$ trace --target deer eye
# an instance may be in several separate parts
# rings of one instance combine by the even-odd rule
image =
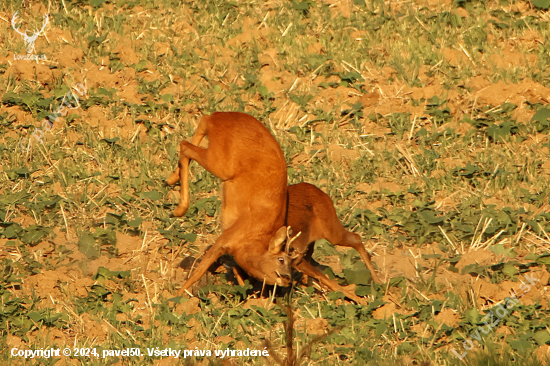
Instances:
[[[285,262],[283,257],[279,257],[278,259],[281,264],[284,264]]]

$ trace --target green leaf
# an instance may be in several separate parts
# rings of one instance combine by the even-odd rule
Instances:
[[[364,80],[360,73],[359,73],[355,71],[350,71],[350,72],[338,74],[342,81],[350,83],[354,83],[356,80],[363,81],[365,81]]]
[[[22,201],[26,200],[32,196],[28,193],[21,191],[16,193],[6,195],[1,198],[0,199],[0,206],[10,205],[12,204],[19,203]]]
[[[36,322],[39,322],[43,320],[43,315],[37,312],[33,311],[32,311],[27,314],[27,315],[29,318]]]
[[[85,255],[89,258],[95,258],[99,257],[100,252],[99,251],[95,244],[95,240],[93,236],[89,233],[84,232],[79,236],[78,243],[79,250]]]
[[[343,273],[348,283],[358,285],[369,285],[372,279],[370,272],[368,269],[361,270],[357,270],[343,269]]]
[[[258,88],[258,91],[261,97],[264,98],[268,97],[269,95],[269,91],[266,86],[262,85]]]
[[[110,212],[106,213],[105,222],[107,224],[111,224],[117,226],[122,226],[126,222],[125,218],[125,214],[118,214]]]
[[[459,169],[459,175],[464,176],[467,178],[471,178],[475,175],[473,174],[478,174],[480,171],[479,167],[476,166],[471,164],[472,163],[468,162],[467,163],[466,167]]]
[[[97,8],[104,4],[106,0],[90,0],[90,5],[95,8]]]
[[[102,141],[106,142],[112,144],[113,144],[119,140],[121,139],[119,137],[115,137],[113,138],[106,138],[99,140]]]
[[[305,56],[304,60],[310,67],[313,70],[317,69],[317,68],[328,60],[328,57],[324,55],[316,54],[313,54]],[[329,83],[323,82],[318,86],[327,88]],[[325,85],[320,85],[322,84],[327,84]]]
[[[163,194],[157,191],[151,191],[147,192],[140,192],[138,197],[145,198],[155,201],[163,198],[164,196]]]
[[[355,294],[358,296],[362,297],[367,296],[371,294],[371,290],[369,286],[365,286],[357,285],[355,289]],[[312,290],[314,289],[312,288],[311,288]]]
[[[534,261],[538,264],[541,265],[550,265],[550,254],[544,254],[540,256]]]
[[[366,310],[368,312],[372,311],[385,304],[385,302],[380,299],[376,299],[372,302],[370,302]]]
[[[531,0],[532,4],[537,8],[547,10],[550,8],[550,0]]]
[[[531,348],[532,346],[531,342],[530,342],[526,340],[516,340],[510,342],[510,345],[516,352],[525,351]]]
[[[295,1],[292,1],[292,7],[296,10],[300,11],[301,13],[305,15],[309,12],[309,8],[312,6],[313,2],[312,0],[305,0],[298,2],[297,0],[293,0]]]
[[[440,254],[423,254],[422,257],[424,259],[439,259],[443,256]]]
[[[389,280],[388,288],[396,287],[401,288],[407,283],[407,279],[404,277],[395,277]]]
[[[128,221],[128,226],[135,228],[138,228],[141,224],[143,221],[144,220],[140,217],[137,218],[137,219],[130,221]]]
[[[507,263],[502,270],[503,273],[511,277],[517,274],[518,272],[518,271],[514,265]]]
[[[340,291],[331,291],[327,297],[327,298],[332,301],[337,300],[344,299],[345,297],[345,295]]]
[[[428,223],[434,225],[435,225],[439,224],[443,222],[445,217],[443,216],[436,217],[434,211],[429,211],[425,210],[420,212],[420,216]]]
[[[517,253],[512,249],[514,248],[506,248],[501,244],[497,244],[490,246],[488,249],[497,255],[503,255],[510,258],[515,257]]]
[[[34,225],[30,225],[25,231],[26,231],[20,238],[23,243],[29,245],[33,246],[38,244],[45,237],[49,234],[49,230],[41,226]]]
[[[524,258],[527,260],[536,260],[538,257],[536,253],[531,253],[527,255]]]
[[[104,267],[99,267],[96,274],[91,278],[94,280],[103,279],[107,279],[112,276],[112,272],[108,269]]]
[[[129,271],[116,271],[112,273],[114,274],[114,276],[121,279],[128,278],[130,278],[131,274],[131,272]]]
[[[166,102],[174,102],[175,99],[174,99],[173,95],[169,94],[164,94],[161,99]]]
[[[473,264],[470,264],[465,266],[462,271],[462,274],[478,275],[485,274],[487,268],[476,263]]]
[[[476,325],[479,321],[480,315],[478,310],[479,309],[473,308],[465,311],[464,316],[466,321],[470,323],[472,325]]]
[[[115,231],[114,231],[110,229],[106,229],[98,228],[94,237],[99,241],[100,245],[115,245],[117,241],[116,235]]]
[[[400,344],[399,344],[396,349],[397,354],[408,354],[412,352],[415,348],[411,342],[404,342]]]
[[[142,60],[137,63],[138,64],[133,65],[133,66],[137,72],[139,72],[143,71],[147,69],[147,60]]]
[[[345,305],[343,305],[344,309],[345,318],[350,319],[352,319],[356,317],[356,310],[355,305],[349,304]]]
[[[103,297],[111,293],[109,292],[111,291],[106,290],[104,286],[97,284],[96,284],[92,286],[91,289],[95,294],[101,297]]]
[[[9,105],[17,105],[21,104],[21,98],[18,94],[11,92],[7,92],[2,98],[2,102]]]
[[[541,133],[546,132],[550,129],[550,110],[546,108],[540,108],[535,114],[532,118],[530,122],[534,125],[537,131],[537,132]],[[546,1],[547,5],[549,0],[548,0]]]
[[[92,278],[95,280],[107,279],[115,277],[121,279],[125,278],[129,278],[131,274],[130,271],[112,271],[104,267],[99,267],[97,272]]]
[[[89,48],[97,47],[98,46],[106,40],[107,36],[108,35],[103,35],[105,36],[94,37],[96,36],[89,36],[87,39]]]
[[[67,123],[72,123],[76,118],[80,118],[81,116],[78,114],[73,113],[73,114],[68,115],[66,118]]]
[[[7,223],[2,225],[2,226],[6,225],[5,228],[2,233],[5,238],[11,239],[15,239],[19,237],[20,233],[24,231],[24,230],[19,224],[15,223]]]
[[[377,324],[375,328],[375,335],[376,337],[380,337],[381,335],[385,333],[388,328],[387,324],[383,323],[379,323],[381,324]]]
[[[535,332],[534,338],[536,342],[540,345],[542,345],[546,344],[550,342],[550,333],[546,330],[542,330]]]
[[[193,233],[184,233],[186,234],[181,234],[177,236],[185,240],[190,243],[196,242],[195,241],[197,237],[197,234]]]
[[[161,318],[166,321],[171,325],[174,324],[179,324],[179,318],[176,317],[173,313],[169,312],[164,312],[163,314],[162,312]]]
[[[29,169],[25,167],[26,168],[13,168],[5,171],[9,179],[13,181],[19,178],[24,178],[28,177],[31,173]]]

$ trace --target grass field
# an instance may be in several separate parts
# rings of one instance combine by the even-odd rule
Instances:
[[[0,13],[0,363],[10,365],[175,365],[282,365],[291,337],[296,353],[311,348],[296,365],[550,365],[550,203],[550,71],[550,20],[548,0],[310,1],[115,1],[95,0],[5,1]],[[260,299],[261,283],[236,286],[227,261],[195,287],[196,297],[172,301],[188,272],[179,266],[184,258],[197,258],[219,235],[220,182],[197,164],[191,164],[191,207],[183,218],[170,217],[178,198],[178,187],[166,187],[164,181],[177,165],[179,141],[190,137],[201,115],[218,111],[243,111],[260,119],[276,137],[287,158],[289,183],[310,182],[329,194],[345,227],[361,235],[384,285],[373,284],[357,253],[318,241],[314,257],[329,275],[366,298],[361,306],[311,283],[297,283],[292,293],[293,334],[284,331],[289,317],[283,292],[267,288]],[[11,25],[16,10],[21,32],[41,29],[46,12],[49,23],[33,45],[34,60],[23,59],[29,47]],[[71,356],[26,358],[11,355],[14,350],[51,349],[71,349]],[[268,340],[271,356],[215,356],[220,351],[263,350]],[[114,351],[140,348],[142,356],[116,355]],[[100,356],[75,356],[75,349],[94,350]],[[179,359],[160,350],[182,350]]]

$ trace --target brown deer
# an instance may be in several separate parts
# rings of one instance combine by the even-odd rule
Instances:
[[[178,169],[166,180],[171,186],[180,180],[180,200],[173,216],[182,217],[188,209],[189,199],[188,167],[191,158],[223,181],[221,217],[222,234],[205,253],[202,260],[178,293],[179,297],[194,284],[221,255],[229,254],[235,259],[236,263],[250,275],[271,285],[288,286],[291,280],[289,256],[281,250],[286,238],[287,230],[284,225],[287,206],[287,183],[286,162],[280,146],[264,125],[250,115],[236,112],[217,112],[209,116],[203,116],[190,142],[184,141],[180,142],[180,157]],[[204,136],[208,137],[208,149],[198,147]]]
[[[332,201],[329,196],[315,186],[307,183],[299,183],[288,187],[288,203],[287,224],[295,234],[301,233],[290,244],[293,260],[292,264],[294,268],[307,275],[316,279],[333,291],[341,291],[350,299],[358,303],[362,302],[353,292],[341,286],[335,281],[330,279],[310,262],[316,240],[325,239],[334,245],[354,248],[358,251],[363,261],[370,272],[373,280],[377,283],[381,283],[371,263],[371,257],[363,245],[360,236],[345,229],[338,218]],[[240,285],[244,283],[237,269],[235,275]]]
[[[336,281],[330,279],[310,262],[316,240],[325,239],[334,245],[355,248],[359,253],[361,258],[370,272],[373,280],[377,283],[381,283],[371,263],[371,257],[363,245],[360,236],[345,229],[338,218],[331,198],[325,193],[315,186],[307,183],[300,183],[288,187],[288,214],[287,223],[294,233],[301,233],[291,244],[291,250],[295,258],[293,265],[296,269],[307,275],[316,279],[333,291],[341,291],[350,298],[358,302],[357,296],[346,289],[342,288]]]

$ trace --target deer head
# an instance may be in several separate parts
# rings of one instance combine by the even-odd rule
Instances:
[[[267,285],[276,285],[284,287],[289,286],[292,280],[290,267],[291,263],[290,257],[283,250],[284,245],[286,240],[287,228],[282,226],[270,240],[268,250],[263,253],[254,253],[251,257],[250,253],[242,252],[238,255],[234,255],[235,260],[239,266],[245,270],[250,275],[260,280],[264,280]]]

